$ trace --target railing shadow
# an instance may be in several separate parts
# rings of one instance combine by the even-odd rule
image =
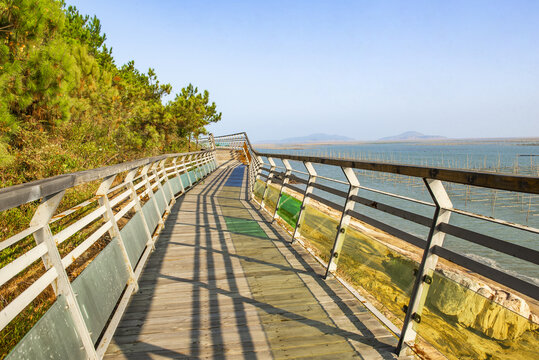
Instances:
[[[201,336],[202,318],[201,313],[205,311],[209,312],[209,334],[213,358],[223,358],[225,349],[224,332],[229,330],[224,328],[222,313],[218,300],[224,296],[231,300],[234,313],[234,321],[239,338],[243,358],[256,360],[255,344],[250,331],[239,331],[248,327],[247,305],[255,307],[258,311],[270,314],[275,314],[317,329],[326,334],[335,334],[348,341],[355,341],[376,348],[385,348],[385,352],[379,351],[381,359],[394,359],[387,350],[388,345],[378,340],[370,330],[358,320],[353,311],[332,289],[287,240],[282,237],[262,212],[249,203],[249,210],[255,212],[262,220],[252,220],[266,223],[271,232],[265,241],[282,243],[302,267],[296,269],[287,261],[289,265],[276,264],[236,253],[231,248],[223,230],[227,227],[220,215],[218,200],[230,197],[218,195],[225,183],[233,175],[238,176],[237,172],[233,174],[231,168],[222,168],[206,179],[200,192],[196,195],[196,187],[184,196],[179,197],[174,206],[157,243],[157,250],[151,255],[147,267],[140,279],[143,289],[134,296],[125,314],[135,312],[140,315],[137,327],[119,325],[116,335],[121,337],[124,330],[129,332],[130,342],[115,344],[129,359],[133,356],[143,358],[155,355],[173,358],[196,358],[207,356],[208,346],[204,344]],[[341,311],[360,332],[341,330],[335,323],[329,324],[319,320],[315,320],[264,301],[240,294],[240,287],[234,274],[242,270],[233,264],[234,260],[253,262],[296,274],[308,289],[301,276],[310,276],[326,294],[330,296]],[[173,283],[191,284],[191,305],[189,341],[188,354],[177,351],[150,344],[141,339],[143,326],[148,319],[157,287],[155,286],[160,279],[169,280]],[[168,268],[165,272],[163,267],[166,254],[171,247],[193,248],[192,278],[174,275]],[[178,239],[178,234],[166,229],[173,229],[174,225],[191,226],[195,229],[193,242],[182,241]],[[215,260],[218,255],[225,268],[227,289],[219,286]],[[193,207],[197,208],[186,212],[195,216],[193,222],[182,221],[183,207]],[[245,194],[241,190],[239,197],[245,201]],[[216,227],[199,225],[213,223]],[[137,297],[141,297],[147,301],[137,301]],[[204,226],[207,231],[197,231]],[[330,314],[322,307],[330,320]]]

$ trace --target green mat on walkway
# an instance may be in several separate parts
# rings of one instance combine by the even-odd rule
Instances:
[[[260,226],[257,221],[233,217],[224,216],[227,227],[228,230],[232,232],[247,235],[259,237],[267,238],[267,236]]]

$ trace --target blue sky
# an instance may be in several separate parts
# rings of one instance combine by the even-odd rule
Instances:
[[[245,131],[256,141],[305,135],[318,132],[343,135],[360,140],[372,140],[410,130],[459,138],[498,137],[539,137],[539,1],[238,1],[180,1],[66,0],[82,12],[99,17],[117,63],[122,64],[133,59],[140,70],[155,68],[160,81],[171,83],[176,92],[189,83],[208,90],[223,115],[222,121],[209,128],[216,134]]]

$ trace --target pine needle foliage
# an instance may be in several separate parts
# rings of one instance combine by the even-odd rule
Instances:
[[[58,0],[0,0],[0,178],[2,187],[64,173],[93,168],[163,153],[187,150],[192,139],[206,132],[205,126],[222,118],[214,103],[210,101],[208,91],[199,92],[197,88],[190,84],[180,91],[172,101],[164,103],[164,97],[172,93],[171,85],[159,81],[153,68],[143,73],[135,67],[134,60],[120,66],[115,63],[111,48],[106,46],[106,36],[97,17],[80,14],[76,8]]]

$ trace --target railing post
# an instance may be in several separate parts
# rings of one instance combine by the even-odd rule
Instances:
[[[174,158],[173,161],[174,170],[179,181],[181,190],[181,193],[184,193],[185,191],[185,190],[182,179],[181,180],[181,175],[178,169],[179,165],[177,163],[177,159],[179,158]]]
[[[207,153],[203,153],[202,155],[201,153],[201,164],[203,175],[203,177],[207,177],[206,176],[209,172],[207,158]]]
[[[203,153],[204,154],[200,154],[200,160],[199,165],[201,173],[201,178],[203,178],[206,176],[207,172],[205,164],[205,154]]]
[[[289,178],[292,172],[292,168],[288,160],[286,159],[282,159],[282,161],[284,165],[286,170],[284,176],[280,189],[279,194],[275,208],[273,215],[273,219],[276,219],[277,215],[277,212],[279,208],[279,203],[281,199],[283,192],[284,187],[288,184],[289,180]]]
[[[253,196],[254,184],[256,163],[256,159],[251,155],[252,162],[249,162],[248,169],[249,170],[247,174],[248,178],[247,200],[251,200]]]
[[[326,271],[325,277],[326,279],[336,272],[339,256],[341,253],[342,247],[344,242],[346,229],[350,222],[351,217],[347,212],[354,209],[355,202],[350,197],[357,195],[360,184],[358,179],[352,168],[341,168],[345,175],[349,184],[349,188],[345,204],[341,216],[340,222],[337,228],[337,232]]]
[[[253,197],[254,184],[256,161],[255,157],[251,154],[251,158],[252,160],[248,165],[248,183],[247,196],[247,200],[249,200]]]
[[[204,166],[203,168],[204,162],[204,154],[197,154],[198,161],[197,163],[197,167],[199,170],[200,179],[204,178],[205,175],[204,170]]]
[[[268,161],[270,164],[270,169],[263,194],[261,202],[261,207],[259,208],[263,209],[264,208],[265,200],[267,193],[274,175],[275,168],[276,166],[274,161],[272,158],[268,157]]]
[[[191,162],[191,159],[192,155],[188,155],[183,158],[183,160],[184,168],[188,178],[189,182],[189,187],[191,187],[193,186],[193,182],[191,179],[191,175],[190,177],[189,171],[188,164],[187,166],[186,159],[189,163],[190,166]]]
[[[212,170],[215,170],[215,167],[213,165],[213,154],[215,151],[216,150],[211,150],[213,151],[208,152],[208,166],[210,173],[214,171]]]
[[[164,160],[161,160],[161,161],[154,163],[151,168],[152,171],[155,176],[155,180],[159,191],[160,190],[162,191],[163,197],[166,203],[166,201],[165,190],[162,183],[161,184],[162,178],[159,174],[164,172],[162,165]],[[159,225],[164,226],[164,222],[162,216],[159,211],[158,206],[157,209],[159,216],[160,220],[159,221]],[[170,211],[171,205],[167,203],[166,204],[165,213],[169,213]],[[157,201],[155,198],[156,204],[157,207]],[[163,170],[159,171],[159,169],[160,168]]]
[[[248,195],[250,196],[249,200],[254,197],[254,189],[255,185],[259,179],[260,178],[261,170],[263,162],[261,158],[257,155],[256,155],[254,163],[254,167],[252,171],[252,176],[253,176],[251,188],[251,193]]]
[[[199,154],[195,154],[195,172],[197,177],[197,181],[201,179],[202,178],[201,165],[201,155]]]
[[[243,146],[241,146],[241,150],[242,149],[245,160],[245,161],[247,164],[247,165],[249,164],[249,160],[247,156],[247,154],[245,150],[245,147]]]
[[[295,242],[301,225],[303,221],[305,215],[304,211],[309,202],[309,195],[313,192],[314,188],[313,184],[315,183],[317,174],[311,162],[304,162],[304,166],[305,166],[309,174],[308,184],[307,184],[298,216],[292,237],[291,243]]]
[[[34,233],[34,237],[37,243],[45,243],[47,247],[47,251],[48,257],[46,258],[49,268],[52,267],[57,271],[56,288],[56,294],[65,296],[68,309],[74,322],[75,328],[81,339],[85,350],[89,359],[95,360],[99,359],[88,329],[83,317],[67,273],[63,266],[61,257],[49,226],[49,222],[65,193],[65,190],[44,198],[34,214],[29,226],[42,226],[39,230]]]
[[[212,154],[211,152],[207,152],[206,154],[207,164],[208,172],[208,176],[214,169],[213,170],[212,158]]]
[[[112,175],[104,180],[101,184],[96,193],[96,195],[101,197],[98,199],[99,205],[105,207],[106,211],[103,215],[104,220],[110,222],[112,226],[108,231],[111,238],[117,237],[124,260],[126,266],[129,274],[129,278],[128,283],[133,283],[135,287],[135,292],[138,291],[138,285],[137,280],[126,249],[124,241],[122,237],[113,212],[108,197],[107,193],[115,179],[117,175]]]
[[[433,246],[442,246],[446,234],[438,230],[439,223],[448,223],[450,217],[452,204],[441,180],[424,179],[425,184],[436,206],[424,253],[417,274],[409,303],[406,310],[406,314],[401,334],[397,348],[397,354],[404,355],[408,353],[406,344],[411,345],[415,340],[417,334],[413,327],[413,322],[420,322],[423,307],[429,289],[429,285],[432,281],[432,273],[435,269],[438,260],[438,256],[432,253]]]
[[[207,175],[208,175],[213,171],[211,163],[211,154],[212,153],[209,152],[205,153],[206,165],[207,171]]]
[[[148,192],[149,201],[153,202],[155,210],[159,219],[158,223],[158,227],[164,225],[159,209],[158,205],[153,188],[150,182],[148,175],[148,171],[154,167],[155,163],[144,166],[142,172],[143,178],[145,182],[145,186]],[[150,241],[152,248],[152,250],[155,249],[155,242],[151,237]],[[154,181],[158,182],[158,177],[156,176]]]
[[[194,154],[193,157],[192,161],[193,163],[193,170],[195,178],[195,182],[198,182],[200,179],[199,159],[199,154]]]
[[[63,192],[62,195],[56,198],[54,196],[49,199],[44,199],[35,212],[29,226],[41,226],[42,228],[35,232],[34,231],[33,237],[37,245],[44,243],[50,231],[44,228],[49,226],[49,222],[60,202],[63,197]],[[48,251],[47,253],[42,256],[42,260],[45,270],[50,269],[54,265]],[[59,295],[58,284],[58,278],[51,283],[55,295]]]
[[[212,156],[213,151],[207,153],[207,157],[209,173],[213,172],[214,168],[213,163],[213,154]]]
[[[133,181],[136,175],[138,169],[135,169],[126,174],[124,181],[128,183],[128,186],[131,191],[131,199],[135,201],[135,211],[140,213],[145,231],[148,239],[147,243],[151,242],[152,238],[152,234],[146,220],[146,218],[142,210],[142,206],[140,202],[140,199],[136,191]],[[143,176],[143,181],[145,181]]]
[[[192,186],[190,178],[187,170],[186,161],[187,156],[185,155],[184,154],[181,158],[181,169],[186,175],[188,182],[188,184],[184,184],[184,189],[186,189]]]
[[[169,191],[171,199],[170,204],[167,204],[167,210],[169,211],[176,201],[174,195],[175,195],[169,180],[169,178],[165,165],[166,159],[163,159],[160,165],[162,170],[164,180],[167,187]]]
[[[209,134],[211,149],[214,150],[215,150],[216,146],[215,147],[215,142],[214,138],[213,133],[211,133]]]
[[[212,171],[213,171],[217,168],[216,151],[214,147],[214,150],[210,153],[211,165]]]

